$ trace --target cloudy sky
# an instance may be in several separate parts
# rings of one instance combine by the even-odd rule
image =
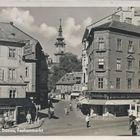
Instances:
[[[22,29],[26,32],[31,35],[35,38],[40,42],[42,46],[44,51],[47,52],[54,60],[53,52],[54,54],[55,48],[54,43],[55,43],[57,35],[58,35],[59,21],[60,17],[62,19],[63,35],[65,39],[66,44],[66,50],[71,52],[79,56],[81,56],[81,52],[82,48],[81,43],[82,37],[86,26],[106,16],[107,16],[116,10],[116,8],[110,7],[91,7],[93,8],[85,7],[86,8],[81,7],[73,8],[75,7],[70,8],[66,7],[60,8],[62,7],[26,7],[22,8],[18,7],[18,8],[14,7],[10,8],[2,8],[1,6],[0,11],[0,21],[5,21],[10,22],[8,21],[13,21],[16,26]]]

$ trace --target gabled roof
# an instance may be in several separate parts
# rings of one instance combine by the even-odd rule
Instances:
[[[12,22],[8,23],[9,22],[0,22],[0,40],[9,41],[22,42],[32,40],[33,43],[34,41],[34,43],[38,41],[26,33],[24,32],[13,24]]]
[[[63,76],[56,84],[57,85],[72,85],[78,83],[76,82],[81,82],[82,74],[82,72],[71,72],[73,73],[68,73]]]

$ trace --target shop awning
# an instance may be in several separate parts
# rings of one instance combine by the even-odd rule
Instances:
[[[105,104],[107,100],[89,100],[89,104],[94,105],[105,105]]]
[[[105,105],[105,104],[107,100],[87,100],[86,98],[84,99],[80,101],[78,101],[82,104],[95,105]]]
[[[18,106],[27,107],[33,107],[33,104],[30,99],[26,98],[0,98],[0,108],[9,107],[14,107]]]
[[[79,96],[81,94],[79,93],[74,92],[70,94],[72,95],[70,96]]]
[[[133,103],[133,100],[106,100],[108,101],[104,104],[109,105],[129,105]]]
[[[102,99],[102,100],[95,99],[91,100],[84,99],[79,102],[82,104],[95,105],[129,105],[133,103],[133,100],[106,100]]]

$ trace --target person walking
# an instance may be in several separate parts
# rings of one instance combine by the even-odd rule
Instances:
[[[130,128],[132,131],[132,136],[137,136],[137,130],[138,128],[136,120],[133,120],[131,123]]]
[[[70,111],[72,111],[72,103],[70,103],[69,108],[70,106]]]
[[[66,106],[64,109],[65,115],[68,115],[68,108]]]
[[[85,119],[86,121],[86,125],[88,129],[90,126],[89,122],[90,124],[90,117],[88,113]]]
[[[91,107],[90,112],[90,116],[92,119],[94,112],[94,111],[92,107]]]
[[[31,114],[28,112],[26,117],[28,125],[29,124],[31,123]]]

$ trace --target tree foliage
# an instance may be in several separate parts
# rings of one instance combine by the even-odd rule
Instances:
[[[55,88],[55,84],[59,81],[61,77],[65,75],[66,73],[75,72],[80,72],[82,68],[81,60],[78,59],[77,56],[71,53],[66,53],[65,55],[60,58],[60,63],[59,65],[55,65],[53,68],[53,72],[50,78],[49,77],[50,81],[49,80],[51,87],[51,88]]]

